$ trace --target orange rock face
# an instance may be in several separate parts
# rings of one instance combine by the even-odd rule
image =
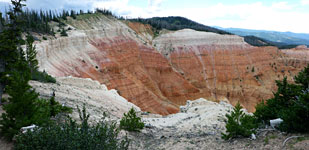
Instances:
[[[178,112],[179,106],[185,104],[186,100],[193,100],[201,97],[215,101],[227,99],[234,105],[238,100],[250,111],[254,111],[254,107],[260,100],[270,98],[275,87],[274,80],[281,79],[285,76],[292,77],[308,63],[308,57],[303,57],[300,51],[308,56],[308,50],[294,50],[298,52],[281,51],[273,47],[265,47],[261,48],[253,47],[245,43],[241,37],[228,35],[219,35],[210,33],[185,30],[163,34],[152,40],[151,27],[134,23],[128,25],[111,18],[101,16],[82,22],[73,22],[72,26],[77,29],[69,32],[69,37],[37,43],[37,46],[40,68],[55,76],[70,76],[91,78],[105,84],[110,89],[117,89],[119,94],[138,106],[144,111],[165,115]]]

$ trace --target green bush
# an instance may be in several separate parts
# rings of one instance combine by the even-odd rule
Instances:
[[[238,102],[237,104],[231,113],[232,114],[226,114],[227,119],[226,130],[226,134],[222,133],[222,138],[226,140],[239,137],[249,137],[252,135],[250,134],[256,133],[256,130],[258,126],[256,120],[257,119],[253,116],[248,115],[244,113],[241,109],[243,108],[241,106]]]
[[[68,35],[65,29],[63,28],[60,33],[62,37],[63,36],[68,36]]]
[[[120,124],[120,128],[128,131],[139,131],[144,128],[144,124],[141,120],[141,118],[136,116],[136,113],[134,109],[132,107],[129,112],[127,114],[125,113],[123,118],[121,119]]]
[[[290,132],[304,132],[308,133],[309,131],[309,87],[308,89],[309,83],[309,64],[305,69],[300,72],[295,78],[295,83],[288,83],[286,78],[283,79],[283,81],[276,81],[278,89],[274,94],[274,97],[266,101],[266,104],[264,101],[256,106],[256,111],[254,114],[260,122],[267,122],[272,119],[280,118],[284,121],[279,127],[280,130]]]
[[[51,76],[44,71],[43,72],[35,70],[32,74],[31,77],[32,75],[31,79],[37,81],[45,83],[56,83],[56,79]]]
[[[75,123],[77,122],[68,117],[64,122],[53,123],[46,127],[37,128],[32,132],[27,132],[24,134],[20,134],[16,139],[15,150],[34,150],[38,149],[55,150],[125,150],[129,148],[130,140],[125,136],[122,138],[119,137],[119,130],[116,126],[116,122],[110,123],[104,122],[104,118],[100,122],[93,126],[89,125],[88,120],[90,116],[86,112],[85,105],[82,111],[78,109],[80,113],[81,124]]]

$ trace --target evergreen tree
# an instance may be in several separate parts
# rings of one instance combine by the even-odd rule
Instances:
[[[274,93],[274,97],[266,101],[266,103],[262,102],[256,106],[256,112],[253,114],[259,119],[257,120],[267,122],[272,119],[280,118],[284,121],[279,127],[281,130],[289,132],[304,132],[309,133],[309,90],[308,86],[309,80],[309,65],[303,69],[295,78],[295,83],[288,83],[286,78],[283,79],[283,81],[276,81],[278,88],[277,92]]]
[[[38,67],[38,62],[36,58],[37,51],[36,53],[35,46],[33,44],[34,40],[33,36],[29,35],[28,34],[26,41],[26,60],[30,69],[32,75],[35,72],[33,71],[37,71]]]
[[[19,46],[23,41],[21,37],[21,31],[20,27],[22,22],[21,21],[17,16],[22,12],[22,7],[25,5],[21,3],[25,1],[26,0],[11,0],[11,1],[13,5],[14,6],[12,10],[7,13],[9,17],[10,23],[6,24],[4,24],[3,30],[0,34],[0,65],[0,103],[1,105],[2,96],[5,87],[8,83],[7,76],[9,70],[12,70],[12,65],[9,65],[15,63],[20,55],[21,48]]]
[[[238,137],[250,137],[251,135],[251,134],[255,133],[258,126],[256,123],[256,121],[255,117],[249,115],[244,113],[241,106],[238,101],[238,103],[237,104],[231,113],[232,114],[226,114],[227,120],[226,128],[226,132],[227,134],[222,133],[222,138],[226,140],[227,140]]]
[[[20,69],[24,71],[12,71],[9,78],[10,84],[6,88],[7,93],[11,96],[8,99],[9,103],[3,106],[5,112],[2,116],[0,123],[1,124],[0,129],[1,134],[10,140],[18,133],[20,128],[23,127],[28,126],[32,124],[41,124],[43,119],[48,116],[42,118],[41,114],[36,113],[38,109],[35,104],[38,99],[38,95],[35,91],[31,89],[31,86],[27,83],[31,78],[30,69],[27,64],[23,60],[19,60],[16,65],[16,69]]]
[[[16,16],[21,13],[21,7],[25,5],[20,3],[26,0],[11,0],[14,7],[9,13],[10,18],[10,22],[0,35],[0,42],[1,40],[0,49],[1,55],[0,59],[2,63],[1,65],[5,67],[5,69],[1,75],[1,80],[6,89],[7,94],[9,94],[8,103],[3,106],[5,113],[3,113],[0,119],[0,135],[5,137],[10,140],[18,133],[21,127],[28,126],[32,124],[41,125],[49,121],[50,113],[50,107],[48,101],[39,99],[37,94],[28,83],[31,78],[31,70],[36,71],[37,67],[37,61],[35,57],[36,55],[35,48],[33,45],[33,38],[30,36],[27,37],[26,44],[26,55],[20,45],[25,43],[21,36],[21,31],[20,26],[22,22]]]
[[[126,115],[126,112],[120,122],[120,128],[123,129],[127,130],[128,131],[139,131],[143,129],[144,128],[144,124],[141,119],[141,118],[137,116],[135,111],[132,107],[129,112]]]

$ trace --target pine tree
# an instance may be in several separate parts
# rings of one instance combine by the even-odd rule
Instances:
[[[1,134],[7,138],[8,140],[12,139],[14,135],[16,135],[21,127],[28,126],[35,123],[35,124],[42,123],[38,117],[39,114],[36,113],[38,108],[36,107],[35,103],[38,99],[38,95],[35,91],[31,89],[31,86],[27,83],[31,78],[30,69],[24,60],[18,60],[18,63],[15,64],[16,69],[20,69],[24,71],[12,71],[9,78],[10,84],[6,86],[7,92],[10,96],[8,99],[10,102],[2,107],[5,111],[0,121],[1,126],[0,129]]]
[[[33,74],[35,70],[36,72],[38,68],[38,62],[36,58],[37,53],[35,49],[36,48],[33,44],[34,40],[33,36],[29,35],[28,34],[26,41],[26,60],[31,71],[31,74]]]
[[[137,116],[135,111],[132,107],[129,112],[126,115],[126,112],[120,122],[120,128],[123,129],[127,130],[128,131],[139,131],[144,128],[144,124],[141,119],[141,118]]]
[[[15,16],[21,13],[21,7],[25,5],[20,3],[26,0],[11,0],[14,7],[9,13],[11,23],[7,26],[1,34],[0,38],[1,44],[0,49],[1,53],[6,55],[1,55],[0,59],[5,69],[1,76],[2,81],[6,81],[6,91],[9,96],[8,103],[3,106],[3,110],[6,112],[1,115],[0,121],[0,135],[5,137],[10,140],[18,133],[21,127],[28,126],[32,124],[40,125],[46,122],[49,118],[49,111],[42,110],[39,106],[39,102],[38,95],[31,87],[28,83],[31,78],[31,69],[37,67],[37,62],[35,58],[35,49],[32,44],[34,40],[29,37],[27,39],[27,49],[26,51],[27,55],[25,54],[20,45],[24,43],[24,42],[21,36],[21,31],[20,26],[22,22]]]
[[[258,126],[256,123],[256,121],[255,117],[249,115],[244,113],[242,109],[242,107],[238,102],[231,114],[226,114],[227,120],[226,128],[226,132],[227,134],[222,133],[222,138],[226,140],[227,140],[238,137],[250,137],[251,135],[251,134],[255,133]]]
[[[0,59],[0,103],[1,105],[2,96],[5,86],[8,84],[7,79],[7,75],[9,70],[12,70],[12,66],[9,64],[11,64],[15,63],[20,55],[21,48],[19,46],[23,41],[21,37],[21,31],[20,26],[22,22],[17,17],[22,11],[22,7],[25,5],[21,3],[25,1],[26,0],[11,0],[11,1],[13,5],[13,10],[9,11],[6,16],[9,16],[10,23],[6,24],[4,24],[3,30],[0,34],[0,54],[1,52]]]

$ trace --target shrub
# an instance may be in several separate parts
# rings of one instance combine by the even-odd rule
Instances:
[[[68,35],[65,29],[64,28],[62,29],[60,34],[62,35],[60,36],[68,36]]]
[[[43,72],[36,70],[32,73],[31,77],[32,75],[31,79],[37,81],[45,83],[56,83],[56,79],[51,76],[44,71]]]
[[[144,124],[141,120],[141,118],[136,116],[136,113],[134,109],[132,107],[129,112],[127,114],[125,113],[123,118],[121,119],[120,124],[120,128],[123,129],[124,129],[128,131],[139,131],[144,128]]]
[[[9,100],[8,104],[3,105],[3,109],[6,111],[2,115],[0,119],[0,130],[1,136],[5,137],[9,141],[19,132],[20,128],[33,124],[40,125],[45,125],[49,123],[51,118],[62,112],[71,113],[71,108],[63,106],[56,102],[53,97],[49,100],[42,99],[38,98],[38,94],[33,90],[31,88],[27,83],[17,80],[19,81],[14,81],[11,85],[7,87],[7,93],[10,94]],[[19,84],[23,82],[25,84]],[[18,77],[14,79],[19,79]]]
[[[252,135],[250,134],[256,133],[257,123],[255,118],[256,117],[245,114],[242,110],[241,111],[242,107],[238,102],[237,104],[231,113],[232,114],[226,114],[227,120],[226,128],[226,132],[227,134],[222,133],[222,138],[226,140],[239,137],[249,137]]]
[[[308,86],[309,80],[309,64],[305,69],[300,72],[295,78],[295,83],[288,83],[286,78],[283,79],[283,81],[276,81],[278,88],[278,90],[274,93],[274,97],[266,101],[266,103],[262,102],[256,106],[256,111],[254,114],[259,121],[267,122],[272,119],[280,118],[284,121],[279,127],[280,130],[290,132],[309,132],[309,90]]]
[[[32,132],[27,132],[24,134],[20,134],[16,139],[15,150],[32,150],[37,149],[60,150],[98,150],[118,150],[116,149],[123,150],[128,149],[130,141],[126,136],[122,138],[119,137],[119,130],[116,126],[116,122],[110,123],[104,122],[104,118],[100,122],[93,126],[89,125],[88,120],[90,116],[87,113],[84,105],[82,112],[78,109],[80,114],[81,124],[75,123],[77,122],[68,117],[64,122],[53,123],[46,127],[37,128]]]

